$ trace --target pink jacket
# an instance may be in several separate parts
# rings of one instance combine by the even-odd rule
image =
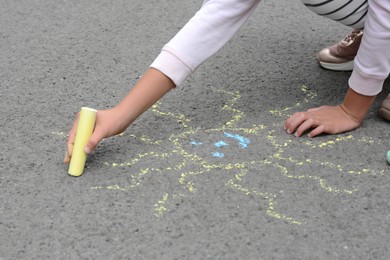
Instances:
[[[201,8],[179,32],[176,36],[163,47],[161,52],[151,65],[169,77],[178,86],[207,59],[214,54],[231,39],[236,32],[241,28],[259,4],[261,0],[205,0]],[[349,80],[350,87],[360,94],[371,96],[378,94],[382,89],[383,83],[390,71],[390,1],[386,0],[368,0],[369,4],[369,11],[366,18],[363,39],[355,61],[355,68]]]

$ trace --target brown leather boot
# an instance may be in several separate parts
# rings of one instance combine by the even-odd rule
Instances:
[[[326,48],[322,49],[317,55],[317,59],[321,67],[331,70],[340,71],[349,71],[353,70],[354,60],[360,45],[363,34],[363,30],[354,30],[338,43]]]
[[[385,120],[390,121],[390,93],[382,102],[381,104],[378,112],[380,117],[384,119]]]

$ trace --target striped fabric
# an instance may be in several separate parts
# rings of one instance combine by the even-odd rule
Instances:
[[[320,15],[356,29],[362,29],[364,26],[364,22],[368,9],[368,0],[302,0],[305,6],[314,12]]]

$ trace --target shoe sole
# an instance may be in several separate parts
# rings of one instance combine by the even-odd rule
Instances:
[[[326,69],[336,71],[352,71],[354,66],[354,62],[353,60],[351,61],[339,64],[332,63],[328,63],[320,61],[319,62],[320,66]]]
[[[390,121],[390,110],[385,108],[380,108],[378,112],[379,116],[383,119],[387,121]]]

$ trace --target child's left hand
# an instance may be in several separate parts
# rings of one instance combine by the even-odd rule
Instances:
[[[360,126],[360,122],[347,113],[343,108],[343,104],[338,106],[323,106],[307,110],[307,112],[297,112],[287,119],[284,125],[284,129],[290,134],[295,132],[295,136],[299,137],[305,132],[312,129],[307,136],[314,137],[318,135],[323,133],[332,134],[336,134],[353,130]]]

